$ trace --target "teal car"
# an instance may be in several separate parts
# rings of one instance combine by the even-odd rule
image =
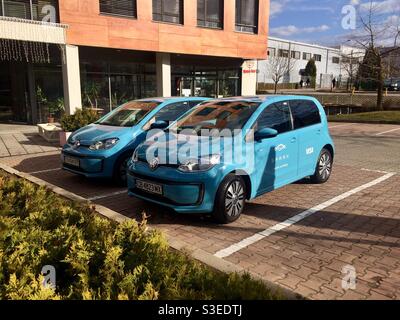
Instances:
[[[150,139],[137,147],[128,168],[128,185],[129,195],[171,208],[180,213],[211,213],[220,223],[229,223],[238,219],[244,210],[246,201],[310,176],[314,183],[325,183],[331,175],[335,151],[324,110],[320,103],[314,98],[302,96],[260,96],[222,99],[204,102],[193,109],[167,130],[158,133],[157,140]]]
[[[153,98],[127,102],[103,117],[98,121],[83,128],[73,133],[63,147],[61,158],[63,169],[90,178],[112,178],[121,185],[126,184],[126,168],[128,160],[132,157],[133,152],[140,142],[145,139],[147,131],[153,128],[166,128],[170,122],[176,120],[198,104],[208,99],[206,98],[192,97],[190,98]]]

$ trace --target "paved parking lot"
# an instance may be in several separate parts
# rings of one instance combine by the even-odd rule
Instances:
[[[249,203],[243,217],[231,225],[216,225],[210,218],[198,215],[178,215],[161,208],[127,196],[125,190],[114,186],[108,181],[91,181],[60,170],[59,151],[4,157],[0,161],[21,171],[26,172],[133,218],[139,218],[144,211],[148,215],[150,224],[161,229],[170,236],[255,272],[267,279],[312,299],[400,299],[400,175],[400,126],[352,124],[330,124],[337,148],[336,163],[331,180],[326,185],[312,185],[306,180],[291,185],[263,196]],[[343,271],[354,269],[357,279],[355,289],[347,290],[342,289]]]

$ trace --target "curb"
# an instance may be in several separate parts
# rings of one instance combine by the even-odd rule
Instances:
[[[203,250],[191,246],[181,241],[176,240],[166,235],[168,243],[171,249],[181,252],[217,271],[229,274],[230,273],[236,273],[241,274],[248,273],[252,278],[263,282],[268,289],[277,294],[283,295],[286,299],[291,300],[307,299],[307,298],[279,285],[264,279],[259,275],[253,272],[245,270],[245,269],[221,258],[219,258]],[[103,206],[91,202],[85,198],[49,183],[41,179],[26,173],[21,172],[0,162],[0,169],[10,174],[26,180],[36,185],[44,187],[53,192],[69,200],[92,206],[97,213],[111,220],[121,223],[129,219],[131,219],[117,212]]]

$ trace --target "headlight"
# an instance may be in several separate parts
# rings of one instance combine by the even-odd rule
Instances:
[[[119,139],[117,138],[114,138],[105,140],[101,141],[98,141],[93,144],[88,148],[93,151],[102,150],[107,150],[113,148],[119,141]]]
[[[216,154],[217,155],[211,155],[210,157],[206,157],[198,159],[190,159],[186,161],[185,162],[185,163],[180,165],[179,168],[180,171],[185,172],[208,171],[216,165],[220,163],[220,155]]]
[[[132,157],[132,161],[135,163],[137,163],[139,160],[139,154],[138,149],[135,149],[135,150]]]

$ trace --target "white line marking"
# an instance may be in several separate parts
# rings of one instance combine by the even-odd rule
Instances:
[[[371,172],[385,174],[386,174],[390,173],[386,171],[376,170],[363,168],[361,169],[362,171]]]
[[[395,128],[397,129],[394,129],[383,132],[377,134],[374,136],[378,136],[393,132],[398,131],[400,130],[400,128]]]
[[[346,124],[336,125],[328,128],[330,129],[339,128],[340,127],[354,125],[350,123],[351,124]]]
[[[28,173],[32,175],[37,174],[51,172],[58,171],[62,169],[60,168],[54,168],[56,169],[51,169],[43,170],[34,172],[30,172]]]
[[[221,258],[225,258],[271,235],[277,232],[287,228],[310,216],[327,208],[338,202],[366,189],[376,185],[390,178],[397,173],[389,173],[381,177],[368,183],[351,190],[325,202],[307,210],[281,223],[275,225],[269,228],[228,247],[228,248],[218,251],[214,256]]]
[[[107,194],[102,195],[89,198],[87,198],[87,200],[92,201],[101,200],[99,199],[107,198],[113,196],[120,195],[128,192],[125,190],[122,191],[119,191]]]

